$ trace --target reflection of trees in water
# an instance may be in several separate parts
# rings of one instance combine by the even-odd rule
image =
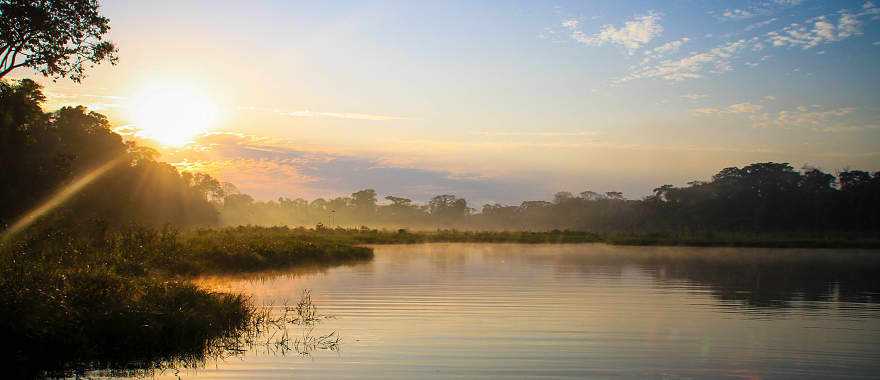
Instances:
[[[880,255],[876,252],[857,251],[753,249],[754,250],[638,247],[571,255],[559,255],[552,258],[564,267],[573,267],[584,274],[600,271],[605,275],[620,276],[626,266],[633,266],[652,276],[662,284],[684,280],[707,288],[718,300],[739,302],[742,306],[760,308],[783,308],[794,307],[794,301],[820,302],[836,301],[859,303],[880,303]],[[537,260],[551,259],[550,257],[532,256]],[[802,305],[798,307],[815,307],[815,305]]]
[[[800,260],[773,259],[765,260],[761,259],[737,262],[702,260],[659,261],[648,263],[647,267],[655,271],[662,270],[666,278],[683,279],[708,287],[714,296],[724,301],[741,301],[745,306],[756,307],[785,308],[792,306],[792,301],[826,302],[833,301],[873,303],[878,301],[876,293],[880,288],[876,279],[878,264],[876,260],[866,263],[843,261],[823,257]]]

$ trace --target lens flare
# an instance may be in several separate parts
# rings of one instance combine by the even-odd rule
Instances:
[[[61,205],[92,182],[99,178],[114,167],[124,161],[126,155],[106,163],[78,177],[71,183],[55,193],[40,205],[29,211],[0,235],[0,242],[4,241],[28,227],[41,217],[49,213]]]

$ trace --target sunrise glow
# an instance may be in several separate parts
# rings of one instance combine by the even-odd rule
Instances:
[[[191,143],[195,137],[208,131],[214,127],[218,118],[218,107],[211,99],[202,92],[193,87],[179,86],[150,86],[134,97],[131,108],[133,123],[138,135],[143,138],[154,140],[164,146],[177,147]]]

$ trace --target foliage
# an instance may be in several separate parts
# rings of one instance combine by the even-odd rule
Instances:
[[[98,0],[0,0],[0,79],[17,68],[28,67],[41,74],[54,79],[65,78],[78,82],[84,77],[85,71],[90,66],[106,61],[115,64],[117,60],[117,50],[113,44],[103,38],[110,31],[109,20],[100,14]]]
[[[372,258],[372,250],[314,237],[305,239],[284,235],[281,230],[245,228],[180,233],[169,227],[160,230],[137,225],[109,230],[97,225],[43,224],[16,239],[0,243],[0,335],[8,340],[0,351],[2,360],[23,371],[64,370],[71,365],[91,368],[129,366],[134,362],[198,361],[219,343],[228,344],[258,320],[265,319],[245,296],[208,292],[176,275],[280,268],[296,264],[329,265]],[[284,323],[315,323],[320,317],[307,296],[292,309],[303,319]],[[335,336],[310,336],[308,341],[282,342],[302,351],[305,344],[332,349],[339,342]]]
[[[276,201],[260,202],[240,193],[228,197],[219,207],[222,224],[288,225],[303,226],[321,223],[333,226],[362,226],[430,230],[438,228],[455,228],[469,230],[514,230],[531,231],[568,230],[637,235],[656,233],[679,236],[718,233],[763,233],[769,235],[784,233],[831,233],[854,232],[875,236],[880,229],[880,174],[854,170],[841,171],[837,177],[815,168],[796,171],[788,164],[770,162],[723,169],[708,182],[694,181],[683,187],[664,185],[655,189],[653,194],[641,200],[628,200],[621,193],[584,191],[577,195],[567,192],[557,192],[552,201],[524,201],[520,205],[486,204],[478,214],[468,207],[466,200],[450,195],[440,195],[421,206],[404,197],[386,196],[387,204],[378,204],[375,196],[365,197],[361,194],[376,194],[372,189],[356,192],[350,197],[313,200],[280,198]]]
[[[119,134],[113,132],[106,117],[81,107],[65,107],[55,112],[45,113],[40,108],[44,97],[38,84],[26,79],[12,83],[0,80],[0,183],[4,184],[0,189],[0,226],[7,225],[48,198],[56,191],[68,185],[78,177],[114,160],[119,162],[108,172],[83,189],[57,217],[66,217],[72,222],[102,219],[109,227],[134,222],[153,225],[168,223],[179,225],[211,225],[217,222],[217,212],[209,201],[223,193],[217,181],[203,174],[181,174],[171,165],[157,161],[155,151],[123,140]]]

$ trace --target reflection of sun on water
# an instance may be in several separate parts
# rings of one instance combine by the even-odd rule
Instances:
[[[182,146],[193,141],[195,137],[208,131],[215,124],[218,114],[218,107],[205,95],[191,88],[179,86],[154,86],[146,89],[135,97],[131,106],[131,115],[132,121],[140,137],[151,139],[165,146]]]

